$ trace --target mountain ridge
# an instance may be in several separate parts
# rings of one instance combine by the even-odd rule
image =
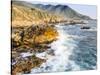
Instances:
[[[63,18],[57,15],[56,15],[49,13],[46,12],[37,8],[29,6],[30,5],[24,5],[23,1],[21,2],[15,1],[13,2],[12,3],[12,15],[11,13],[12,17],[12,26],[19,26],[17,25],[21,26],[25,26],[26,24],[26,26],[34,24],[37,25],[41,24],[45,24],[46,22],[46,24],[52,22],[56,22],[60,20],[63,20]]]
[[[46,5],[38,4],[34,4],[34,6],[40,9],[44,10],[48,12],[52,12],[52,14],[56,14],[60,15],[65,18],[69,18],[80,19],[88,20],[89,19],[93,19],[91,18],[90,17],[79,13],[73,9],[71,8],[67,5],[59,5],[61,4],[57,5]]]
[[[39,9],[45,11],[45,12],[53,14],[58,15],[62,17],[67,19],[68,18],[73,19],[77,19],[88,20],[93,19],[88,16],[81,14],[68,6],[69,5],[63,5],[59,4],[55,5],[49,4],[42,4],[38,3],[40,4],[31,3],[23,1],[19,2],[21,1],[17,2],[19,1],[14,1],[14,3],[16,3],[20,5],[27,6],[27,7]]]

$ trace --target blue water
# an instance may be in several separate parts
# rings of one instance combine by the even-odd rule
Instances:
[[[80,33],[80,37],[83,36],[84,38],[80,40],[79,39],[78,47],[74,49],[73,53],[70,57],[70,60],[76,61],[74,62],[80,66],[80,70],[92,70],[96,69],[97,57],[97,32],[95,28],[96,28],[96,24],[94,21],[94,25],[92,21],[92,25],[90,21],[90,24],[87,25],[91,27],[91,29],[87,31],[88,30],[83,30],[85,31],[81,30]]]
[[[55,27],[57,30],[59,34],[58,38],[59,39],[50,44],[51,48],[52,49],[49,49],[45,52],[36,54],[37,57],[44,59],[46,59],[46,62],[41,65],[40,67],[34,68],[32,69],[31,73],[49,72],[54,72],[71,71],[75,71],[90,70],[94,70],[96,69],[97,57],[97,28],[96,30],[97,26],[96,21],[89,21],[89,23],[88,24],[84,24],[68,25],[64,25],[60,24]],[[88,26],[91,28],[89,29],[81,29],[82,26]],[[53,53],[54,55],[49,54],[49,50],[50,51],[53,50]]]

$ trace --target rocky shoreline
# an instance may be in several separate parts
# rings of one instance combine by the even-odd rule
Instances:
[[[16,73],[29,73],[31,69],[39,66],[44,62],[47,60],[43,59],[42,59],[35,56],[35,53],[40,53],[45,51],[49,48],[51,48],[47,45],[49,44],[58,38],[55,38],[59,35],[58,34],[56,30],[55,31],[54,27],[48,26],[41,26],[37,25],[39,26],[31,25],[33,26],[25,27],[17,27],[12,29],[12,39],[11,37],[12,43],[12,75],[16,75]],[[32,55],[28,55],[23,57],[21,54],[23,53],[27,53],[27,52]]]
[[[87,16],[78,16],[77,15],[78,14],[73,11],[76,15],[76,16],[75,18],[72,12],[72,16],[71,18],[67,17],[65,19],[65,17],[60,15],[61,13],[59,15],[57,14],[52,14],[51,12],[47,12],[43,10],[36,7],[30,7],[30,3],[27,3],[23,1],[12,1],[11,8],[12,8],[11,12],[12,10],[11,16],[12,20],[11,37],[11,45],[12,49],[11,53],[12,61],[12,75],[16,75],[18,73],[26,73],[24,74],[30,73],[31,69],[37,67],[39,67],[42,63],[46,62],[46,59],[43,59],[36,56],[35,54],[38,53],[46,52],[50,48],[49,44],[56,40],[57,40],[57,36],[59,35],[56,29],[55,30],[55,25],[67,25],[72,24],[70,25],[81,24],[86,24],[86,23],[83,18],[85,18]],[[51,54],[53,54],[52,50],[51,49]],[[69,11],[68,14],[70,15]],[[86,29],[86,28],[87,27],[83,28]],[[29,4],[28,6],[26,5]],[[65,7],[68,8],[70,7]],[[79,17],[84,17],[82,18]],[[55,7],[54,5],[53,7]],[[62,7],[61,5],[60,7]],[[25,3],[27,4],[24,4]]]

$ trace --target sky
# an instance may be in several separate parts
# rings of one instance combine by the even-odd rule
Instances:
[[[79,4],[60,4],[63,5],[67,5],[78,12],[78,13],[89,16],[90,17],[94,19],[97,19],[97,6],[93,5],[85,5],[81,4],[83,5]],[[46,2],[45,3],[43,2],[35,2],[37,1],[34,2],[30,1],[32,2],[28,1],[29,2],[35,4],[33,3],[38,4],[38,3],[41,4],[46,4],[44,5],[50,4],[57,5],[59,3],[52,3],[48,2],[50,3]]]
[[[98,18],[97,17],[97,7],[94,5],[81,5],[71,4],[67,4],[68,6],[72,8],[78,12],[82,14],[87,15],[94,19]]]

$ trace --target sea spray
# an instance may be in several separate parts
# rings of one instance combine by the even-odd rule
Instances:
[[[76,70],[80,70],[80,67],[76,64],[75,63],[75,62],[69,59],[70,56],[73,52],[74,48],[78,47],[77,46],[78,41],[76,41],[74,40],[72,35],[67,34],[64,30],[62,26],[57,25],[56,28],[57,29],[59,34],[58,38],[59,39],[50,44],[51,48],[51,50],[54,50],[54,56],[47,54],[46,52],[37,54],[36,56],[44,59],[47,59],[45,63],[43,63],[40,67],[32,69],[31,72],[32,73],[47,72],[58,72],[63,71]]]

